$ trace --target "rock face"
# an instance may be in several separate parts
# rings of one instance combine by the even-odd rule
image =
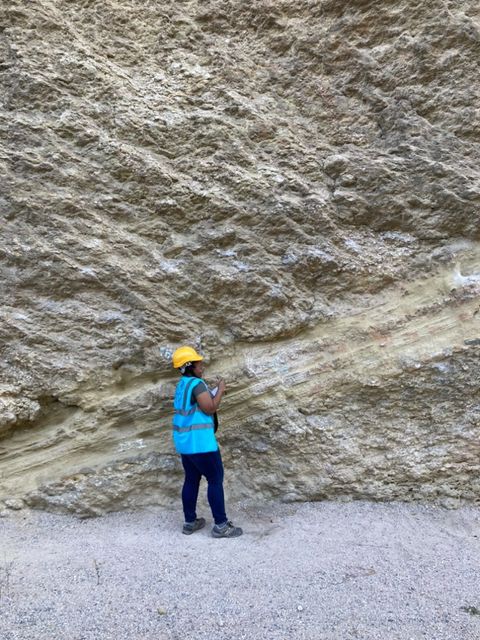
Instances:
[[[253,0],[165,2],[122,0],[11,0],[0,7],[0,73],[1,261],[0,496],[7,507],[31,506],[89,515],[119,508],[177,501],[182,472],[170,440],[170,408],[175,379],[170,367],[171,350],[186,342],[206,351],[211,373],[226,376],[228,393],[222,405],[220,437],[230,499],[307,500],[346,498],[438,500],[451,504],[480,501],[480,121],[478,81],[480,62],[480,10],[476,0],[404,2]]]

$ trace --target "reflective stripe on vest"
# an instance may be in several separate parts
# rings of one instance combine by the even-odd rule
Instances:
[[[199,423],[200,424],[196,424],[184,427],[179,427],[175,425],[173,425],[173,429],[175,432],[182,433],[186,433],[195,430],[207,429],[211,429],[212,428],[212,424],[211,423],[207,423],[203,424]]]

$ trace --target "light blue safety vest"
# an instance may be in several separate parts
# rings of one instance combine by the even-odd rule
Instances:
[[[181,454],[192,454],[216,451],[218,447],[214,432],[214,421],[213,416],[205,414],[200,408],[192,396],[193,388],[200,382],[204,382],[200,378],[194,377],[182,376],[176,387],[174,402],[173,433],[173,439],[177,452]]]

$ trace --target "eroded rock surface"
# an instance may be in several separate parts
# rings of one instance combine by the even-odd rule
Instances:
[[[480,119],[479,115],[480,13],[477,2],[259,1],[154,2],[67,0],[10,1],[0,7],[0,145],[2,238],[1,263],[0,495],[6,506],[23,504],[87,515],[150,503],[167,504],[178,497],[180,467],[170,441],[170,406],[175,380],[168,361],[172,348],[189,341],[210,357],[210,372],[225,375],[229,391],[222,406],[220,440],[228,472],[227,487],[230,498],[304,500],[343,497],[460,501],[480,500],[480,369]]]

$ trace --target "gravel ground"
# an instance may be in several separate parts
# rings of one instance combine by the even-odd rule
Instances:
[[[144,640],[209,639],[224,636],[238,639],[385,640],[480,640],[480,509],[471,507],[453,511],[429,506],[356,502],[289,505],[271,504],[261,508],[239,508],[231,515],[246,531],[242,538],[221,541],[210,537],[210,526],[188,537],[180,534],[180,514],[157,509],[109,515],[98,519],[83,520],[37,512],[18,512],[0,521],[0,640]]]

